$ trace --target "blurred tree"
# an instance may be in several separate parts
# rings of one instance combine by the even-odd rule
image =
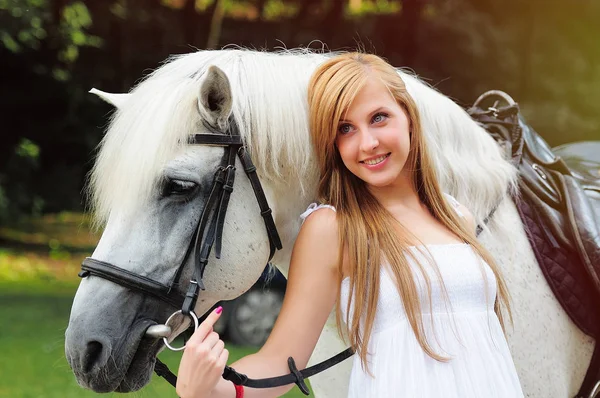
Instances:
[[[225,12],[225,4],[226,0],[215,0],[215,5],[212,16],[211,20],[210,29],[206,46],[207,49],[215,49],[219,43],[221,34],[223,20]]]
[[[32,192],[31,185],[35,178],[35,174],[39,169],[39,160],[40,150],[38,146],[30,140],[22,137],[14,151],[7,160],[8,167],[0,175],[0,222],[4,222],[13,220],[15,216],[23,214],[39,215],[43,209],[44,201],[42,197]],[[10,190],[5,188],[10,186]]]
[[[36,199],[44,196],[43,181],[48,178],[56,164],[82,163],[91,147],[80,148],[78,157],[69,152],[69,143],[84,142],[70,127],[81,127],[77,120],[81,115],[79,110],[82,87],[72,73],[80,57],[80,49],[87,47],[98,47],[102,44],[99,37],[88,34],[87,30],[92,22],[86,5],[78,1],[73,2],[37,0],[0,0],[0,57],[3,61],[0,65],[0,74],[7,77],[0,90],[0,110],[2,117],[10,127],[9,134],[0,135],[0,183],[3,194],[4,209],[9,209],[8,215],[15,217],[22,213],[40,212],[43,202]],[[73,198],[65,203],[79,203],[80,177],[70,181]],[[37,147],[35,162],[24,163],[23,146],[25,141],[27,147]],[[46,188],[51,190],[56,188],[56,183]],[[68,184],[65,179],[58,179],[64,184]],[[36,173],[38,168],[44,172]]]
[[[143,76],[170,55],[192,51],[196,48],[219,48],[230,43],[256,48],[311,46],[336,50],[362,47],[385,56],[392,64],[411,68],[445,94],[466,106],[487,89],[501,89],[516,97],[531,124],[553,145],[573,140],[599,139],[600,123],[600,55],[596,38],[600,33],[600,2],[579,0],[576,7],[567,2],[539,0],[155,0],[0,0],[0,73],[6,77],[0,87],[0,115],[6,123],[0,136],[0,211],[23,201],[20,211],[30,212],[43,206],[43,210],[53,211],[80,206],[80,192],[93,150],[99,141],[110,107],[86,93],[92,87],[117,92],[127,91]],[[34,163],[17,154],[24,142],[37,146],[39,152]],[[35,204],[24,197],[44,199]],[[24,174],[17,173],[18,168],[31,171]],[[17,189],[16,180],[24,182]]]
[[[349,7],[352,12],[354,12],[360,10],[362,6],[362,0],[349,0]]]

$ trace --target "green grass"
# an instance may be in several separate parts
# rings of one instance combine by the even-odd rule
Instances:
[[[71,305],[78,283],[77,272],[82,259],[91,252],[99,236],[88,233],[86,219],[79,214],[65,213],[25,221],[18,225],[10,227],[0,226],[0,330],[0,397],[23,398],[40,398],[99,397],[96,393],[84,389],[78,386],[64,355],[64,334],[68,321]],[[108,397],[173,398],[177,396],[173,387],[155,374],[150,384],[138,392],[127,394],[104,394]],[[160,358],[176,373],[182,353],[166,351],[160,354]],[[237,347],[228,344],[230,363],[255,351],[255,348]],[[297,398],[305,396],[295,387],[285,398]]]
[[[73,213],[62,213],[57,215],[48,215],[38,218],[23,219],[18,224],[6,226],[0,226],[0,281],[11,282],[22,282],[26,283],[39,280],[52,283],[57,281],[77,284],[77,273],[82,260],[91,253],[99,239],[99,234],[91,232],[89,228],[89,219],[81,214]]]

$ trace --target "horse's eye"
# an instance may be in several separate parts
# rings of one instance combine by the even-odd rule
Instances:
[[[186,196],[192,193],[196,188],[197,184],[189,181],[175,180],[168,180],[165,184],[163,190],[163,196],[167,197],[168,196]]]

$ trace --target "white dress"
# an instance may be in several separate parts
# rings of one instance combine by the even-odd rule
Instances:
[[[380,288],[376,314],[368,347],[368,362],[372,377],[362,367],[358,355],[353,356],[353,365],[349,383],[348,397],[355,398],[373,397],[426,398],[511,398],[524,397],[513,361],[499,321],[493,309],[496,295],[496,279],[489,266],[485,264],[485,283],[479,258],[469,244],[451,244],[416,246],[411,248],[425,269],[431,282],[431,307],[427,304],[429,300],[422,277],[418,272],[414,273],[420,297],[425,331],[429,343],[437,353],[450,358],[449,362],[440,362],[428,356],[418,343],[404,311],[399,294],[385,266],[380,267]],[[444,297],[436,275],[423,254],[429,252],[437,265],[448,294],[448,300]],[[349,279],[342,280],[341,291],[342,309],[345,322],[353,315],[344,313],[349,293]],[[312,204],[300,217],[304,219],[315,210],[325,207],[335,210],[332,206]],[[450,195],[446,196],[455,208],[459,204]]]

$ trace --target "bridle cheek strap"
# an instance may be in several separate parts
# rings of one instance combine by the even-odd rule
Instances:
[[[279,235],[272,215],[272,211],[269,205],[261,185],[254,165],[249,155],[244,147],[241,147],[238,151],[238,155],[254,191],[266,228],[270,244],[270,251],[269,260],[270,262],[276,250],[282,250],[282,245],[281,240]]]
[[[186,294],[182,308],[182,313],[187,316],[195,307],[198,295],[200,290],[206,290],[203,281],[203,276],[213,244],[216,242],[216,257],[220,259],[222,242],[221,241],[225,217],[230,195],[233,189],[235,174],[235,157],[237,146],[231,145],[229,148],[227,164],[219,168],[216,172],[212,189],[200,219],[195,238],[192,243],[194,246],[194,254],[195,270]],[[204,233],[209,219],[208,229],[207,234]]]
[[[271,261],[276,251],[283,247],[265,194],[257,174],[256,169],[239,136],[218,136],[214,134],[195,134],[193,144],[228,145],[228,151],[225,164],[218,169],[212,189],[201,216],[195,237],[193,241],[195,268],[194,276],[191,280],[182,308],[182,314],[187,315],[194,309],[200,289],[204,291],[203,276],[213,244],[215,245],[215,257],[220,260],[222,252],[222,240],[224,224],[230,196],[233,190],[235,179],[235,160],[237,155],[252,186],[265,226],[270,246],[268,262]],[[204,232],[208,226],[208,232]],[[229,142],[225,139],[229,137]]]
[[[216,231],[215,256],[217,259],[221,259],[222,242],[222,238],[226,212],[227,212],[230,196],[232,192],[235,179],[235,168],[236,146],[229,146],[228,165],[225,171],[225,180],[222,189],[223,191],[218,209]]]

